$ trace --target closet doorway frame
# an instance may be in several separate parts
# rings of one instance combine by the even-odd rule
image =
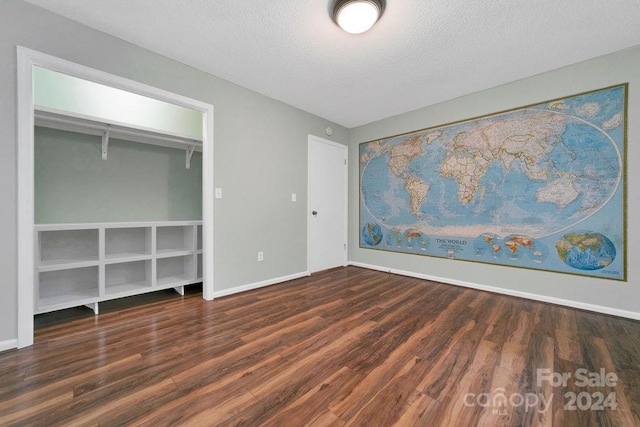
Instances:
[[[20,46],[17,47],[17,232],[17,347],[21,348],[33,345],[34,335],[35,232],[34,177],[34,119],[33,66],[38,66],[86,80],[198,111],[203,114],[202,188],[203,254],[203,299],[214,300],[213,223],[213,201],[214,177],[213,171],[214,131],[214,106],[209,104],[135,81],[118,76]]]

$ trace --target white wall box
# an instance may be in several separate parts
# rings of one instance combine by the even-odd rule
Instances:
[[[197,249],[197,242],[201,242],[202,221],[165,221],[157,222],[70,224],[36,225],[36,280],[34,313],[39,314],[87,304],[98,314],[98,302],[165,289],[175,288],[180,294],[184,294],[184,286],[202,281],[202,250]]]

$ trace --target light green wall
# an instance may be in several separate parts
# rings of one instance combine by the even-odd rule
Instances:
[[[325,136],[324,130],[330,125],[334,130],[331,140],[347,143],[348,131],[340,126],[231,83],[18,0],[2,0],[0,16],[0,178],[0,231],[4,245],[0,245],[0,269],[2,276],[0,283],[0,343],[17,337],[16,307],[17,291],[16,250],[17,246],[16,93],[16,44],[214,105],[214,186],[223,188],[223,199],[214,201],[215,250],[214,270],[215,292],[306,271],[307,140],[309,134]],[[264,251],[264,262],[257,263],[257,251]],[[299,200],[292,204],[290,197],[295,191]]]
[[[622,83],[629,82],[627,159],[628,167],[627,215],[628,219],[627,236],[628,283],[591,278],[429,257],[394,253],[359,248],[358,223],[358,161],[350,162],[349,219],[350,242],[349,253],[350,261],[440,278],[444,281],[473,284],[501,288],[509,292],[533,294],[545,299],[561,299],[640,314],[640,264],[634,261],[640,259],[640,247],[634,243],[640,240],[640,229],[638,219],[640,208],[640,170],[634,166],[640,159],[640,94],[637,90],[640,86],[640,46],[481,92],[352,129],[350,133],[350,159],[358,159],[358,143],[479,116]]]
[[[35,66],[33,70],[34,90],[34,104],[39,107],[43,107],[106,121],[110,123],[122,124],[200,140],[202,139],[202,113],[197,111],[154,99]]]
[[[35,127],[35,220],[36,224],[130,221],[195,220],[202,219],[202,153],[194,152],[189,170],[185,164],[185,150],[111,139],[109,143],[107,160],[102,160],[101,137],[45,128]]]

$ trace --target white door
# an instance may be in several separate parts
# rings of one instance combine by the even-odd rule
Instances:
[[[341,266],[347,266],[347,155],[348,151],[346,146],[310,135],[308,142],[308,244],[309,272],[315,272]]]

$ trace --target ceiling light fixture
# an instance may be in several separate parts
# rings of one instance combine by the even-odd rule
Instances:
[[[337,0],[334,5],[333,10],[333,19],[339,26],[347,32],[353,34],[360,34],[370,29],[375,24],[382,14],[384,7],[384,0]]]

